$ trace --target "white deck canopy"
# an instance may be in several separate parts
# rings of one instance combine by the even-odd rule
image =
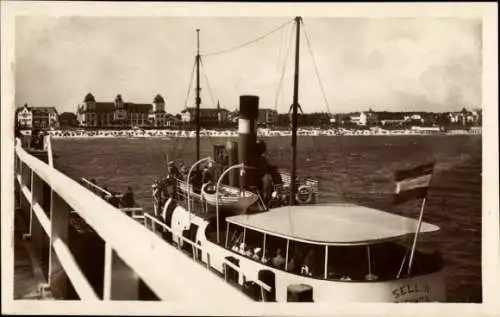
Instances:
[[[318,244],[339,245],[363,245],[396,239],[415,232],[417,227],[417,220],[362,206],[347,204],[333,204],[329,205],[287,206],[260,213],[228,217],[227,222],[258,231],[288,239]],[[420,233],[439,231],[439,227],[428,223],[422,222]]]

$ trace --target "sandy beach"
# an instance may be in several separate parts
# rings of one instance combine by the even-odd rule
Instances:
[[[176,130],[166,129],[154,129],[144,130],[140,129],[118,130],[88,130],[80,129],[78,130],[51,130],[47,132],[54,138],[114,138],[118,137],[137,138],[163,138],[174,137],[193,138],[197,135],[195,131]],[[476,134],[481,134],[481,129],[477,127],[469,130],[450,130],[446,131],[435,129],[416,129],[386,130],[381,128],[361,129],[345,129],[341,128],[323,129],[298,129],[298,136],[336,136],[343,135],[347,136],[354,135],[364,135],[368,136],[373,135],[383,135],[387,136],[398,135],[453,135]],[[238,131],[236,130],[200,130],[200,137],[238,137]],[[292,136],[290,131],[267,129],[258,129],[257,133],[259,137]]]

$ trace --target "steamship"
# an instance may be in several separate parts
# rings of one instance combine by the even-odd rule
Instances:
[[[296,30],[294,93],[292,108],[292,169],[288,172],[271,165],[265,159],[266,146],[262,140],[257,140],[256,126],[259,104],[259,96],[240,95],[238,133],[238,140],[214,145],[212,157],[200,158],[199,145],[199,119],[197,126],[197,151],[196,162],[190,166],[186,177],[171,169],[171,174],[152,185],[156,199],[154,215],[144,213],[144,223],[148,228],[207,268],[207,274],[218,274],[230,284],[257,300],[271,302],[301,301],[309,302],[445,302],[444,272],[440,253],[427,253],[417,248],[411,251],[407,243],[416,233],[424,235],[441,229],[432,224],[356,204],[319,204],[319,181],[296,175],[299,52],[301,17],[294,18]],[[202,165],[209,166],[213,183],[201,183]],[[200,105],[199,84],[197,79],[196,100],[198,110]],[[196,63],[199,69],[200,56],[198,47]],[[268,196],[270,183],[273,193]]]

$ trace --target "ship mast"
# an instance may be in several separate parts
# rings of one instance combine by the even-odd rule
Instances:
[[[300,37],[300,25],[302,18],[299,16],[295,18],[296,26],[296,43],[295,60],[294,83],[293,97],[292,110],[292,161],[290,195],[290,205],[295,205],[296,203],[295,199],[296,187],[296,172],[297,150],[297,119],[298,111],[299,103],[298,105],[299,79],[299,59]]]
[[[199,36],[199,29],[196,29],[197,35],[197,44],[196,67],[196,109],[195,113],[196,113],[195,117],[196,131],[196,161],[200,160],[200,106],[201,102],[200,93],[201,88],[200,87],[200,56],[199,49],[200,45]]]

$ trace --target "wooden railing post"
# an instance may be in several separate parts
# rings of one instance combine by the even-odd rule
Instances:
[[[15,155],[15,161],[16,163],[14,176],[15,190],[15,209],[17,210],[21,208],[21,205],[22,193],[20,189],[21,187],[17,180],[20,175],[20,170],[21,162],[16,152]]]
[[[31,220],[32,218],[30,232],[33,245],[38,259],[42,262],[43,272],[47,281],[49,277],[48,270],[46,270],[48,262],[50,250],[50,236],[45,231],[42,225],[43,220],[38,219],[38,215],[45,216],[45,213],[40,213],[41,209],[45,205],[44,201],[50,197],[44,197],[44,181],[36,174],[32,172],[32,189]],[[39,214],[34,210],[36,205]]]
[[[68,232],[70,207],[56,192],[52,191],[51,209],[50,214],[51,228],[50,253],[49,280],[50,286],[54,294],[66,299],[68,293],[68,278],[53,248],[53,244],[56,239],[61,239],[67,246],[68,238]]]
[[[35,193],[34,193],[37,189],[34,185],[34,179],[36,176],[36,174],[34,174],[33,170],[30,170],[30,186],[31,198],[31,202],[29,210],[29,232],[28,234],[31,238],[32,233],[33,221],[33,207],[35,203]],[[40,193],[36,193],[36,195],[41,194],[42,189],[40,189]]]
[[[23,233],[22,238],[24,239],[29,238],[31,234],[32,210],[31,202],[30,201],[32,197],[31,192],[31,188],[30,184],[31,180],[31,171],[29,167],[23,163],[21,163],[21,169],[20,178],[21,182],[20,187],[20,202],[21,212],[23,216],[24,220],[28,222],[27,232]],[[25,188],[29,189],[28,198],[23,190]]]

